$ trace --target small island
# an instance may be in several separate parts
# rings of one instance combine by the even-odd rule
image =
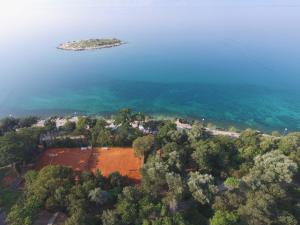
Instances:
[[[112,39],[93,39],[74,41],[68,42],[60,44],[57,48],[59,49],[66,50],[77,51],[90,50],[106,48],[116,47],[126,43],[120,40],[115,38],[110,38]]]

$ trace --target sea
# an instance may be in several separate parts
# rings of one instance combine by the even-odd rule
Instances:
[[[0,117],[36,115],[43,117],[54,115],[110,115],[123,108],[128,108],[154,116],[178,117],[203,120],[214,123],[222,127],[234,126],[243,129],[248,127],[268,132],[275,130],[282,132],[286,129],[300,132],[300,3],[292,0],[256,0],[250,1],[216,0],[73,0],[30,0],[24,1],[13,0],[0,6]],[[98,50],[82,51],[65,51],[55,48],[60,44],[68,41],[95,38],[112,38],[112,36],[126,42],[123,46]]]

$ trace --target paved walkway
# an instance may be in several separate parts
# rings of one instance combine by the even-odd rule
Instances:
[[[218,130],[209,128],[204,128],[208,131],[213,135],[216,136],[220,135],[232,137],[237,138],[240,136],[240,133],[227,131]]]

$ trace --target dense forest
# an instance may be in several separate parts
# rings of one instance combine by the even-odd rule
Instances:
[[[300,223],[300,185],[299,180],[300,150],[300,133],[265,135],[258,131],[248,129],[241,132],[238,138],[212,135],[201,122],[193,120],[191,129],[178,130],[173,120],[150,120],[143,114],[124,109],[113,117],[115,128],[108,127],[105,119],[80,117],[77,123],[68,121],[63,127],[57,128],[53,117],[47,120],[44,127],[31,127],[38,119],[33,117],[23,119],[7,118],[2,120],[0,126],[0,166],[11,165],[20,175],[24,166],[33,162],[46,147],[65,147],[80,146],[88,144],[94,146],[132,146],[137,157],[141,157],[145,160],[141,171],[142,179],[140,184],[132,184],[118,173],[113,173],[107,177],[102,176],[101,171],[94,173],[82,172],[79,179],[75,179],[78,175],[69,168],[58,166],[48,166],[39,171],[31,170],[24,175],[25,185],[23,193],[7,213],[7,224],[12,225],[32,225],[40,211],[63,212],[68,216],[65,225],[232,225],[296,225]],[[52,139],[46,142],[40,138],[46,134],[55,134],[66,135],[65,139]],[[67,135],[81,135],[86,138],[76,142]],[[150,132],[145,133],[138,128],[140,124]],[[131,126],[135,122],[139,123],[137,127]]]

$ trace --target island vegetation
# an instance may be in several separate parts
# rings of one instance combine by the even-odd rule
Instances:
[[[15,171],[16,176],[25,180],[23,188],[16,190],[17,194],[12,196],[13,188],[1,186],[0,204],[7,214],[6,220],[8,225],[33,225],[41,213],[45,211],[52,213],[60,212],[66,215],[64,225],[268,225],[296,225],[300,223],[300,187],[299,183],[300,149],[300,133],[266,135],[256,130],[248,129],[240,132],[237,136],[214,134],[199,121],[194,121],[183,129],[172,120],[152,120],[143,114],[124,108],[111,119],[81,117],[75,122],[68,120],[58,128],[55,117],[48,118],[40,127],[35,126],[36,118],[24,119],[6,118],[0,122],[0,166],[6,170]],[[136,156],[145,159],[141,172],[142,178],[140,184],[129,183],[117,172],[105,178],[99,170],[95,173],[83,172],[79,174],[69,168],[58,166],[47,166],[39,171],[26,169],[48,147],[89,146],[133,146]],[[0,170],[0,179],[6,175]],[[80,179],[74,178],[80,175]],[[70,137],[81,137],[76,139]]]
[[[60,49],[65,50],[80,51],[85,50],[89,50],[98,49],[115,47],[123,44],[125,43],[120,40],[115,38],[110,38],[112,39],[93,39],[74,41],[68,42],[60,44],[57,48]]]

